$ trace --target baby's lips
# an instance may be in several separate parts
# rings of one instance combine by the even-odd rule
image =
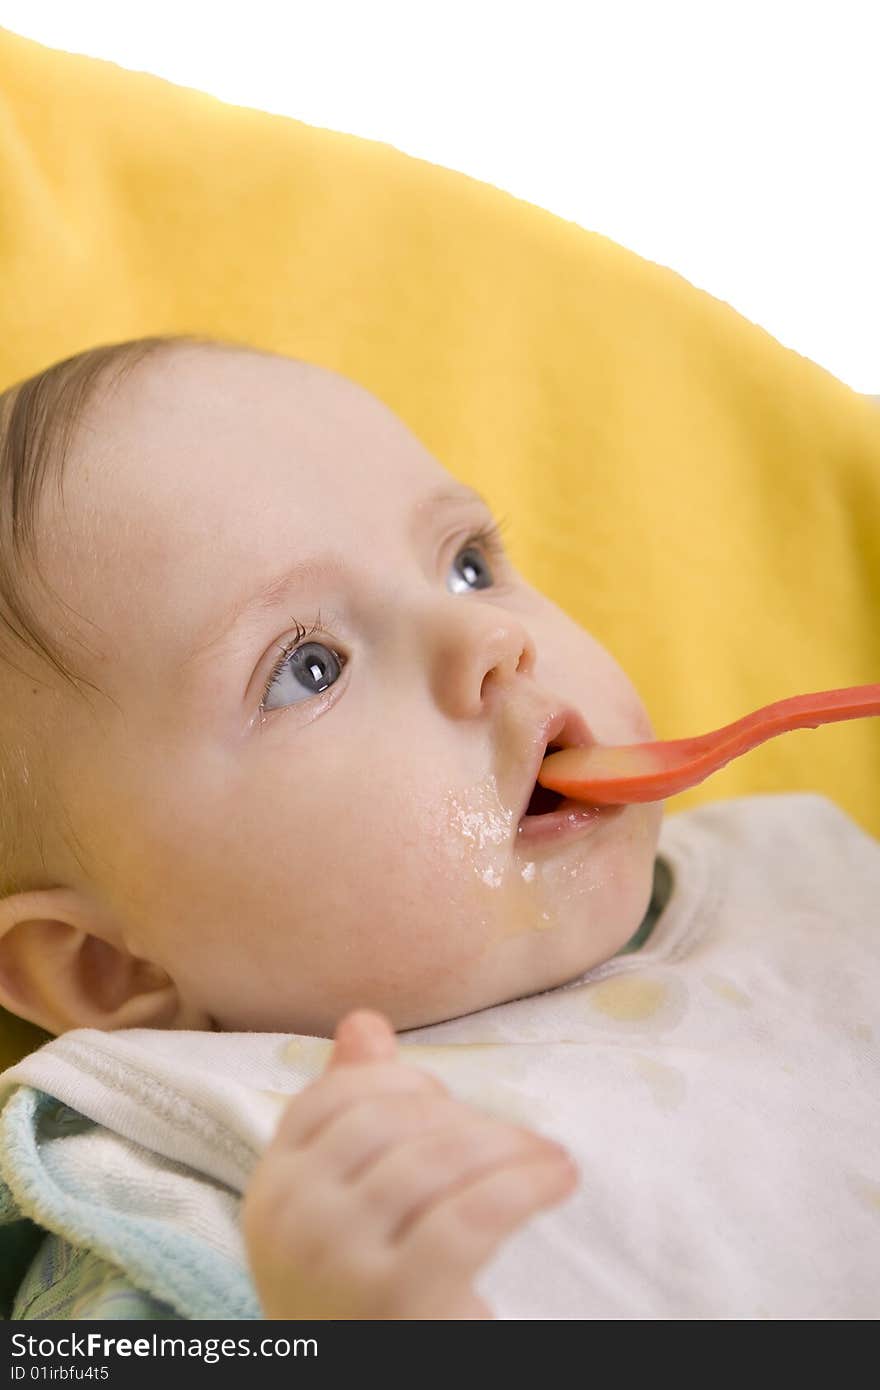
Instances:
[[[595,745],[550,753],[543,761],[536,777],[540,785],[570,798],[601,806],[661,800],[700,783],[731,761],[769,739],[797,729],[816,728],[823,724],[880,715],[880,683],[793,696],[773,703],[719,729],[695,738],[617,746]]]
[[[595,739],[589,727],[578,711],[571,707],[566,706],[543,718],[535,730],[530,743],[532,754],[529,769],[522,785],[518,821],[522,820],[526,813],[542,768],[547,761],[546,752],[548,745],[552,743],[565,752],[585,750],[591,746],[595,746]]]

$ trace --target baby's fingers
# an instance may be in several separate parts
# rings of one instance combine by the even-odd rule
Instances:
[[[503,1240],[541,1209],[556,1204],[571,1194],[577,1185],[579,1173],[571,1159],[562,1152],[538,1154],[479,1175],[454,1188],[420,1214],[395,1244],[402,1270],[432,1268],[435,1276],[425,1294],[425,1305],[409,1316],[428,1318],[438,1316],[431,1308],[447,1306],[458,1290],[468,1285],[481,1267],[489,1260]]]

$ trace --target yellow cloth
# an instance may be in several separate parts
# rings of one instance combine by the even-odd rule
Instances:
[[[50,49],[0,29],[0,187],[2,191],[0,387],[90,345],[148,334],[187,331],[234,338],[317,362],[359,381],[397,412],[439,460],[511,518],[510,551],[517,566],[610,649],[641,690],[660,739],[699,734],[791,694],[880,681],[880,408],[686,280],[589,231],[487,185],[378,143],[233,105],[109,63]],[[866,720],[778,737],[666,806],[669,813],[709,800],[767,791],[815,790],[830,797],[874,835],[880,835],[880,720]]]

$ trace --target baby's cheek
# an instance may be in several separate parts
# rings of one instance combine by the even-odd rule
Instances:
[[[510,856],[515,836],[518,808],[507,805],[502,797],[494,774],[489,773],[486,777],[446,791],[443,795],[438,815],[446,830],[445,838],[449,854],[469,873],[488,886],[497,886],[503,865]]]
[[[594,688],[595,707],[591,718],[591,707],[584,708],[583,713],[599,742],[621,744],[654,740],[655,736],[646,710],[636,688],[623,670],[607,653],[603,653],[602,679]]]

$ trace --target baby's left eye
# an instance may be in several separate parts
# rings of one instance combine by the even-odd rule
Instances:
[[[451,583],[447,586],[451,592],[468,591],[473,583],[477,589],[490,587],[494,581],[486,561],[487,556],[494,560],[500,560],[502,548],[493,528],[469,537],[454,559],[462,562],[462,575],[465,582]]]

